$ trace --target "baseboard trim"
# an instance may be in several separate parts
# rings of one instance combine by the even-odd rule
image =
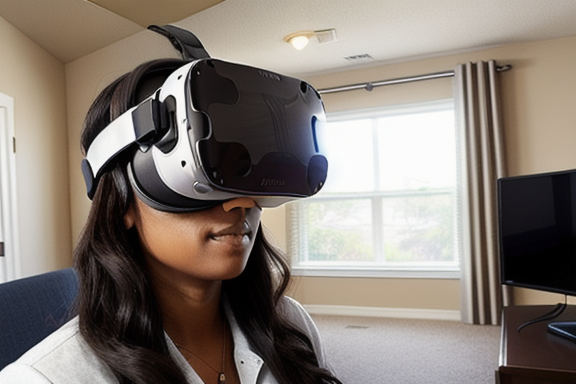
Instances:
[[[424,309],[402,308],[365,307],[351,306],[325,305],[304,305],[305,309],[312,315],[360,316],[363,317],[379,317],[398,318],[415,319],[440,320],[461,321],[460,311],[454,310]]]

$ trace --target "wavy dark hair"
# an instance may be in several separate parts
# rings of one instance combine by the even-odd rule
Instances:
[[[134,198],[126,173],[127,158],[121,158],[101,178],[95,193],[88,218],[75,251],[75,264],[80,280],[80,292],[78,306],[80,332],[99,358],[108,366],[121,384],[168,384],[186,383],[186,379],[170,356],[165,339],[161,314],[143,258],[137,232],[125,228],[123,217]],[[263,359],[277,380],[283,384],[300,384],[341,383],[328,370],[319,367],[317,358],[308,337],[288,323],[279,313],[278,304],[287,287],[290,277],[289,267],[279,252],[267,242],[260,225],[246,268],[240,276],[223,282],[223,291],[240,326],[254,349]],[[144,63],[131,72],[121,77],[104,89],[94,102],[87,115],[81,138],[81,144],[85,152],[98,133],[122,113],[133,106],[158,85],[158,81],[186,62],[174,59],[163,59]]]

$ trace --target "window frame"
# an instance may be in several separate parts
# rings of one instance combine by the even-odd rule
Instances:
[[[326,201],[344,198],[349,199],[369,198],[377,201],[388,195],[392,195],[396,192],[386,191],[371,191],[364,194],[354,193],[333,194],[325,196],[321,194],[309,198],[303,201],[297,201],[287,204],[286,217],[288,255],[290,260],[292,274],[296,276],[341,277],[371,277],[404,278],[449,279],[460,279],[460,264],[458,256],[462,254],[462,242],[461,229],[462,225],[461,182],[461,172],[459,165],[459,158],[461,139],[457,137],[456,142],[456,185],[454,189],[448,188],[454,196],[456,202],[455,213],[458,217],[456,221],[456,227],[454,231],[455,250],[457,254],[457,265],[441,265],[440,261],[427,266],[422,263],[418,265],[402,266],[400,262],[394,265],[380,266],[373,264],[363,266],[355,265],[345,265],[342,261],[339,265],[323,266],[316,262],[312,266],[294,262],[300,258],[301,237],[306,230],[305,225],[300,218],[306,205],[315,201]],[[444,99],[352,111],[346,111],[327,114],[327,121],[331,122],[402,115],[413,113],[435,112],[454,108],[454,98]],[[402,197],[407,193],[400,193]],[[455,129],[456,136],[459,130]]]

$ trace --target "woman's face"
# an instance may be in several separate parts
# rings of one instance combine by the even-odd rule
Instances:
[[[256,233],[260,222],[261,210],[252,199],[244,198],[231,200],[222,205],[206,210],[188,213],[169,213],[155,210],[137,198],[124,217],[127,228],[135,227],[138,233],[147,264],[152,273],[159,272],[166,276],[190,278],[202,281],[214,281],[230,279],[238,276],[244,269],[253,246]]]

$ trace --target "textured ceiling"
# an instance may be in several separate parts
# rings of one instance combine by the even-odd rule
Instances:
[[[357,65],[405,60],[415,58],[439,55],[505,44],[570,36],[576,36],[576,0],[313,0],[226,0],[190,16],[182,14],[182,19],[174,23],[195,32],[212,56],[267,68],[280,72],[298,74],[337,70]],[[137,0],[139,5],[121,16],[85,0],[0,0],[0,16],[65,63],[133,34],[144,33],[143,21],[136,21],[135,12],[143,12],[156,20],[155,5],[167,5],[167,0]],[[338,41],[323,45],[313,40],[303,51],[296,51],[282,40],[289,33],[300,30],[321,30],[335,27]],[[105,0],[120,4],[136,0]],[[344,58],[356,55],[364,59],[353,61]]]
[[[163,25],[176,22],[217,4],[224,0],[196,0],[190,1],[172,0],[87,0],[105,9],[145,27],[152,24]]]

